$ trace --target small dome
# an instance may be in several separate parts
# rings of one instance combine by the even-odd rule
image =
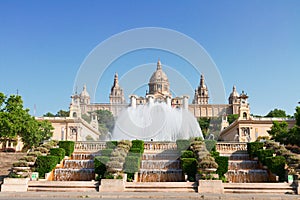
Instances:
[[[150,79],[149,83],[155,83],[159,81],[160,82],[162,81],[163,82],[167,81],[168,83],[168,78],[164,71],[163,72],[161,65],[162,67],[160,60],[158,60],[157,64],[157,68],[155,72],[152,75]]]
[[[80,94],[81,97],[89,97],[89,93],[87,92],[86,85],[84,85],[83,88],[82,92]]]
[[[236,86],[233,86],[233,89],[231,95],[230,93],[230,97],[239,97],[239,95],[237,91],[236,90]]]

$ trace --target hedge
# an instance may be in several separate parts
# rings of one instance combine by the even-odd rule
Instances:
[[[216,156],[215,158],[215,162],[219,165],[218,166],[216,173],[219,175],[220,179],[222,177],[224,177],[224,175],[228,170],[228,159],[230,158],[223,156]]]
[[[45,177],[45,173],[51,172],[56,166],[57,164],[58,158],[57,156],[53,156],[49,155],[51,156],[38,156],[35,165],[36,163],[36,171],[39,172],[39,177]]]
[[[209,152],[212,151],[216,151],[216,141],[214,140],[204,140],[206,147],[206,148]]]
[[[113,149],[117,146],[118,142],[116,141],[107,141],[106,144],[106,149]]]
[[[266,160],[266,164],[269,170],[273,173],[279,176],[279,180],[281,181],[285,181],[285,177],[286,173],[285,168],[286,161],[284,157],[282,156],[277,156],[273,157],[267,157]]]
[[[105,156],[96,156],[94,159],[94,163],[95,173],[99,175],[101,179],[102,178],[103,178],[106,171],[106,164],[109,160],[109,157]]]
[[[61,148],[51,148],[50,151],[50,155],[55,156],[59,157],[58,158],[57,163],[60,163],[63,158],[64,160],[65,154],[65,149]]]
[[[58,144],[61,149],[62,147],[65,151],[65,155],[67,156],[71,156],[74,151],[75,142],[73,141],[59,141],[59,144]]]
[[[180,152],[184,150],[185,150],[189,149],[190,145],[190,141],[188,140],[182,139],[178,139],[180,140],[176,140],[177,150]]]
[[[141,152],[144,151],[139,148],[132,148],[131,147],[130,152],[135,153],[143,153]]]
[[[220,154],[220,153],[216,151],[212,151],[211,150],[210,155],[215,158],[221,155]]]
[[[196,158],[181,158],[181,163],[183,172],[187,174],[188,176],[188,180],[191,181],[195,181],[195,175],[197,172],[197,162]]]
[[[101,156],[105,156],[110,157],[113,150],[114,149],[104,149],[102,150],[101,151]]]
[[[140,157],[134,156],[127,156],[125,160],[124,166],[123,168],[124,172],[131,173],[133,173],[138,172],[138,171],[140,167]]]
[[[249,154],[251,158],[257,157],[257,153],[256,153],[259,149],[263,149],[263,145],[265,145],[261,142],[250,142],[252,143],[247,143],[247,148],[248,154]]]
[[[140,149],[140,153],[144,153],[144,141],[142,140],[132,140],[132,147],[130,148],[135,149],[136,148]]]
[[[264,149],[259,149],[256,153],[259,160],[263,165],[266,165],[266,158],[268,157],[272,157],[274,153],[274,150],[273,149],[269,149],[263,150]]]
[[[195,152],[188,150],[184,150],[186,151],[181,151],[181,158],[195,158],[194,153]]]

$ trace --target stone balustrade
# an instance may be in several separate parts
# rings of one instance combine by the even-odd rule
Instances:
[[[149,141],[145,141],[144,145],[144,149],[147,150],[176,150],[177,148],[177,146],[175,142],[165,142]]]
[[[106,148],[106,142],[104,141],[78,141],[76,142],[75,143],[75,150],[73,151],[78,152],[96,152]]]
[[[219,152],[224,153],[229,152],[227,153],[238,151],[247,151],[247,143],[236,143],[222,142],[218,142],[216,145],[216,150]]]

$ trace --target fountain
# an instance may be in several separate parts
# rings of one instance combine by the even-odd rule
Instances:
[[[93,160],[95,155],[91,154],[83,153],[73,153],[72,157],[73,158],[64,160],[63,167],[61,168],[56,168],[54,171],[54,180],[57,181],[87,181],[94,180],[95,178],[94,165],[94,161]]]
[[[165,102],[155,102],[153,100],[144,105],[134,106],[129,107],[120,114],[116,122],[112,137],[113,140],[119,140],[124,139],[131,140],[135,139],[161,141],[175,141],[178,139],[188,139],[191,137],[203,137],[201,130],[194,116],[189,112],[187,108],[172,108],[170,104],[166,104]]]

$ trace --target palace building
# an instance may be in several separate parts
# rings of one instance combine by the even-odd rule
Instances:
[[[203,73],[200,77],[200,81],[199,85],[195,90],[194,96],[191,104],[188,104],[189,96],[172,97],[170,90],[170,84],[167,76],[159,59],[158,61],[156,70],[151,76],[148,85],[149,89],[145,96],[130,95],[130,101],[128,104],[125,99],[122,87],[119,85],[118,74],[115,74],[113,84],[110,91],[108,103],[91,103],[89,94],[88,94],[86,85],[84,85],[82,92],[79,94],[75,94],[71,96],[72,101],[70,105],[70,117],[78,117],[82,114],[88,114],[98,110],[109,110],[114,116],[118,116],[121,111],[129,106],[143,105],[153,98],[153,101],[164,102],[176,108],[188,108],[191,113],[193,113],[196,118],[205,117],[216,117],[229,114],[238,114],[241,102],[240,96],[236,90],[235,85],[228,99],[228,104],[209,104],[209,92]]]

